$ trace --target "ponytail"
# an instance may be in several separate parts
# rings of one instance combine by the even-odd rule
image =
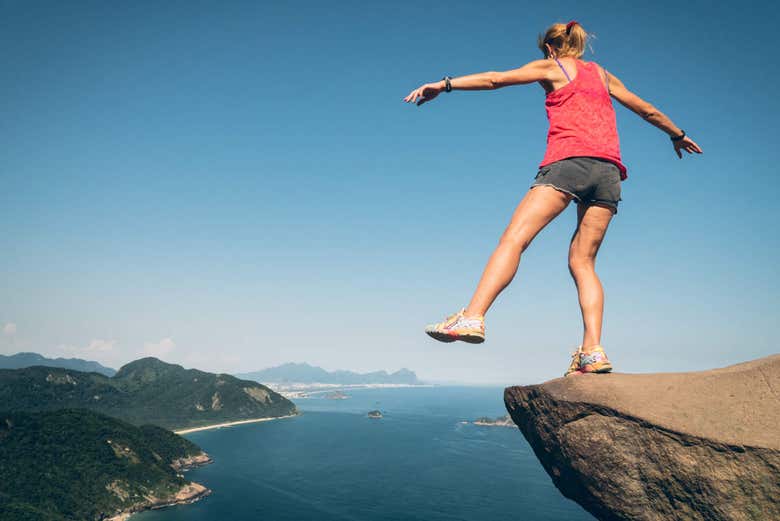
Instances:
[[[548,44],[556,50],[559,57],[569,56],[579,58],[584,54],[586,44],[589,37],[590,36],[578,22],[573,20],[566,24],[557,23],[550,26],[543,35],[539,35],[538,42],[539,49],[542,51],[545,57],[549,57],[545,44]]]

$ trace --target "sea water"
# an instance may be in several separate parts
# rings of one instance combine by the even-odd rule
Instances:
[[[478,426],[466,423],[482,416],[498,417],[505,414],[502,388],[448,387],[348,390],[349,398],[338,400],[316,397],[294,400],[302,413],[299,417],[185,434],[213,457],[214,463],[185,473],[187,478],[212,488],[213,494],[193,504],[171,507],[132,516],[139,521],[236,521],[249,520],[290,521],[442,521],[446,520],[493,521],[499,519],[566,521],[594,520],[588,513],[557,491],[518,428]],[[382,419],[367,418],[368,410],[381,410]]]

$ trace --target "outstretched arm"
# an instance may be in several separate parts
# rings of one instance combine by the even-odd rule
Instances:
[[[669,117],[668,117],[650,103],[644,100],[629,90],[625,86],[617,77],[607,72],[609,83],[609,91],[612,96],[625,107],[631,110],[653,125],[662,130],[671,136],[678,136],[682,134],[682,130],[673,123]],[[702,153],[701,148],[692,140],[687,135],[683,139],[672,142],[675,150],[679,158],[683,158],[681,150],[685,150],[689,153]]]
[[[549,60],[535,60],[519,68],[500,72],[492,71],[452,78],[450,82],[452,90],[492,90],[512,85],[532,83],[537,81],[549,79],[550,71],[555,64]],[[424,84],[413,91],[403,99],[407,102],[417,102],[418,106],[433,99],[441,92],[445,90],[445,80]]]

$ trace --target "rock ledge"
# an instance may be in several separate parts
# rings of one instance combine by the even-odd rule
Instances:
[[[688,373],[583,375],[552,380],[540,385],[506,388],[504,396],[506,407],[558,489],[601,520],[755,520],[780,519],[780,354],[720,369]]]

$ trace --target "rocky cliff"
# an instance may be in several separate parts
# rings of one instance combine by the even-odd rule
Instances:
[[[780,519],[780,354],[716,370],[687,373],[584,375],[556,379],[540,385],[506,388],[504,398],[508,411],[559,490],[567,497],[574,500],[600,520],[759,520]]]

